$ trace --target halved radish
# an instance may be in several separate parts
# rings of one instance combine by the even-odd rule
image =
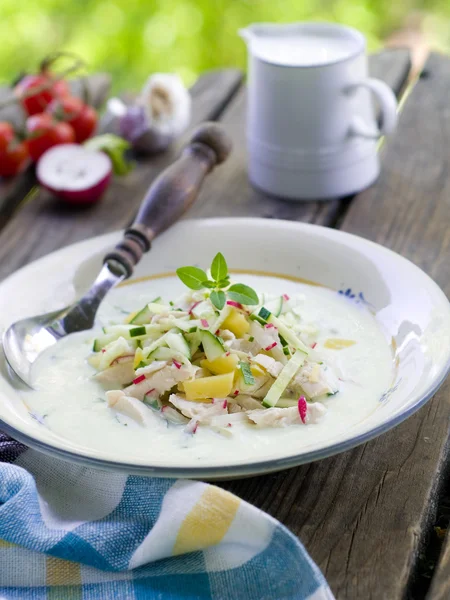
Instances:
[[[36,172],[37,178],[41,185],[60,198],[70,203],[77,204],[92,203],[99,199],[108,186],[112,175],[112,164],[110,158],[103,152],[89,150],[82,146],[75,144],[63,144],[49,148],[38,161]]]

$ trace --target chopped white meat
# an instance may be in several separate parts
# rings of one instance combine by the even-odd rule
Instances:
[[[259,427],[285,427],[294,424],[303,424],[298,408],[296,406],[288,408],[280,408],[274,407],[268,409],[256,410],[246,413],[249,419]],[[326,412],[326,407],[322,404],[317,402],[315,403],[308,403],[305,419],[305,424],[313,424],[320,420]]]
[[[182,424],[188,423],[188,419],[182,415],[175,409],[166,405],[162,407],[161,412],[162,416],[168,421],[177,425]]]
[[[138,377],[142,375],[147,375],[149,374],[160,370],[168,364],[167,361],[154,361],[148,365],[144,367],[138,368],[135,373],[136,373],[135,377],[134,378]]]
[[[220,337],[226,342],[235,340],[236,338],[235,334],[229,330],[225,329],[226,330],[220,330]]]
[[[177,383],[188,380],[195,376],[197,367],[187,364],[182,366],[179,369],[174,365],[164,367],[145,379],[144,381],[131,385],[124,390],[127,395],[135,397],[139,400],[143,400],[144,396],[151,390],[160,395],[167,391],[171,390]]]
[[[130,383],[135,377],[132,358],[130,361],[117,364],[110,367],[96,374],[94,378],[105,387],[112,386],[117,389],[117,385],[125,385]]]
[[[228,401],[228,410],[230,414],[238,413],[242,412],[242,407],[238,404],[233,401],[233,402]]]
[[[210,424],[218,426],[225,427],[230,423],[231,425],[235,423],[242,422],[248,422],[248,418],[245,412],[238,413],[225,415],[215,416],[211,418]]]
[[[249,340],[241,339],[233,339],[235,340],[225,342],[225,345],[230,349],[235,351],[253,355],[257,354],[261,349],[261,345],[255,340],[251,342]]]
[[[131,418],[141,425],[146,424],[152,412],[147,408],[145,404],[135,398],[127,396],[123,391],[119,390],[106,391],[106,398],[109,407]]]
[[[247,410],[261,409],[261,402],[249,395],[241,394],[235,397],[235,401],[238,405]],[[231,404],[230,407],[231,409]]]
[[[171,394],[168,401],[181,411],[182,414],[191,419],[195,419],[200,423],[209,423],[212,417],[220,415],[227,414],[227,401],[222,399],[213,401],[212,403],[208,403],[188,401],[179,395],[175,394]]]
[[[281,362],[277,361],[271,357],[263,354],[259,354],[253,358],[252,361],[262,367],[271,375],[275,378],[279,375],[284,366]]]
[[[274,380],[270,377],[269,377],[263,386],[256,390],[252,392],[251,391],[252,396],[256,398],[261,399],[265,397],[272,386],[274,382]]]
[[[206,369],[202,368],[198,368],[198,369],[195,374],[195,379],[202,378],[208,376],[210,376],[210,374]]]
[[[293,382],[293,386],[299,386],[310,399],[328,394],[333,394],[337,392],[339,388],[338,379],[331,369],[326,367],[326,365],[320,365],[316,363],[306,362],[299,371]]]
[[[281,345],[279,335],[276,327],[263,327],[254,320],[251,325],[250,332],[260,346],[264,349],[268,349],[274,347],[273,344],[276,344],[280,349]]]

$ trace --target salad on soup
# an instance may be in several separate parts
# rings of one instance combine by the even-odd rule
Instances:
[[[315,423],[326,413],[326,406],[320,401],[339,392],[339,380],[332,368],[316,350],[315,330],[305,330],[301,322],[300,297],[259,295],[247,285],[231,283],[225,258],[219,252],[211,264],[210,277],[198,267],[180,268],[177,274],[190,290],[175,300],[166,302],[159,296],[126,318],[126,323],[103,328],[103,335],[95,340],[89,362],[98,372],[95,377],[107,390],[105,394],[108,405],[114,410],[127,415],[144,426],[156,414],[158,418],[185,425],[186,431],[195,433],[198,427],[209,427],[227,435],[234,422],[244,422],[257,427],[282,427]],[[329,343],[350,345],[355,342],[348,340],[330,340]]]
[[[128,455],[151,460],[156,464],[226,464],[296,453],[302,447],[329,440],[373,413],[392,380],[393,369],[392,352],[372,313],[335,291],[273,274],[230,273],[223,254],[216,255],[208,272],[194,266],[179,268],[176,274],[164,274],[129,282],[112,291],[99,310],[103,328],[68,336],[36,362],[35,390],[26,394],[26,402],[33,414],[55,432],[87,448],[103,452],[125,447]]]

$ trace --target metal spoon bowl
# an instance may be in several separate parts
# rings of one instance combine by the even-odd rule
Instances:
[[[6,330],[3,336],[3,347],[6,359],[13,372],[28,386],[32,388],[32,367],[42,352],[55,344],[62,338],[72,333],[91,329],[94,325],[96,314],[100,304],[111,288],[130,276],[143,254],[149,250],[153,239],[177,220],[191,205],[197,197],[206,176],[216,165],[224,161],[231,151],[231,142],[221,127],[214,123],[206,123],[198,128],[183,151],[181,157],[161,174],[152,184],[142,202],[137,216],[131,227],[126,230],[122,241],[118,243],[114,249],[105,256],[103,267],[88,292],[73,305],[61,310],[17,321]]]

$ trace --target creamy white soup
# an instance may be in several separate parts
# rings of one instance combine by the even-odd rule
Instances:
[[[176,277],[168,276],[131,283],[113,290],[101,306],[96,330],[69,336],[45,353],[34,366],[34,390],[23,394],[25,402],[45,426],[57,434],[94,452],[111,452],[119,456],[122,448],[128,459],[144,460],[153,465],[186,466],[228,465],[285,457],[328,443],[363,420],[376,409],[392,382],[394,362],[389,342],[365,304],[358,304],[332,290],[278,277],[246,274],[238,279],[256,290],[271,310],[258,312],[263,318],[252,320],[248,314],[255,309],[232,303],[206,317],[195,312],[200,302],[193,293],[182,296],[186,290]],[[123,326],[127,346],[107,364],[100,363],[117,341],[117,325]],[[180,320],[180,329],[159,344],[157,327],[168,318]],[[170,390],[160,387],[165,371],[175,376]],[[149,306],[146,325],[142,325],[134,312]],[[189,348],[185,356],[174,335],[187,342]],[[204,333],[214,327],[214,319],[228,311],[215,331]],[[222,396],[210,398],[208,389],[225,390]],[[132,326],[137,335],[142,328],[141,336],[128,337]],[[97,339],[97,353],[92,353],[93,339]],[[303,344],[308,353],[301,356]]]

